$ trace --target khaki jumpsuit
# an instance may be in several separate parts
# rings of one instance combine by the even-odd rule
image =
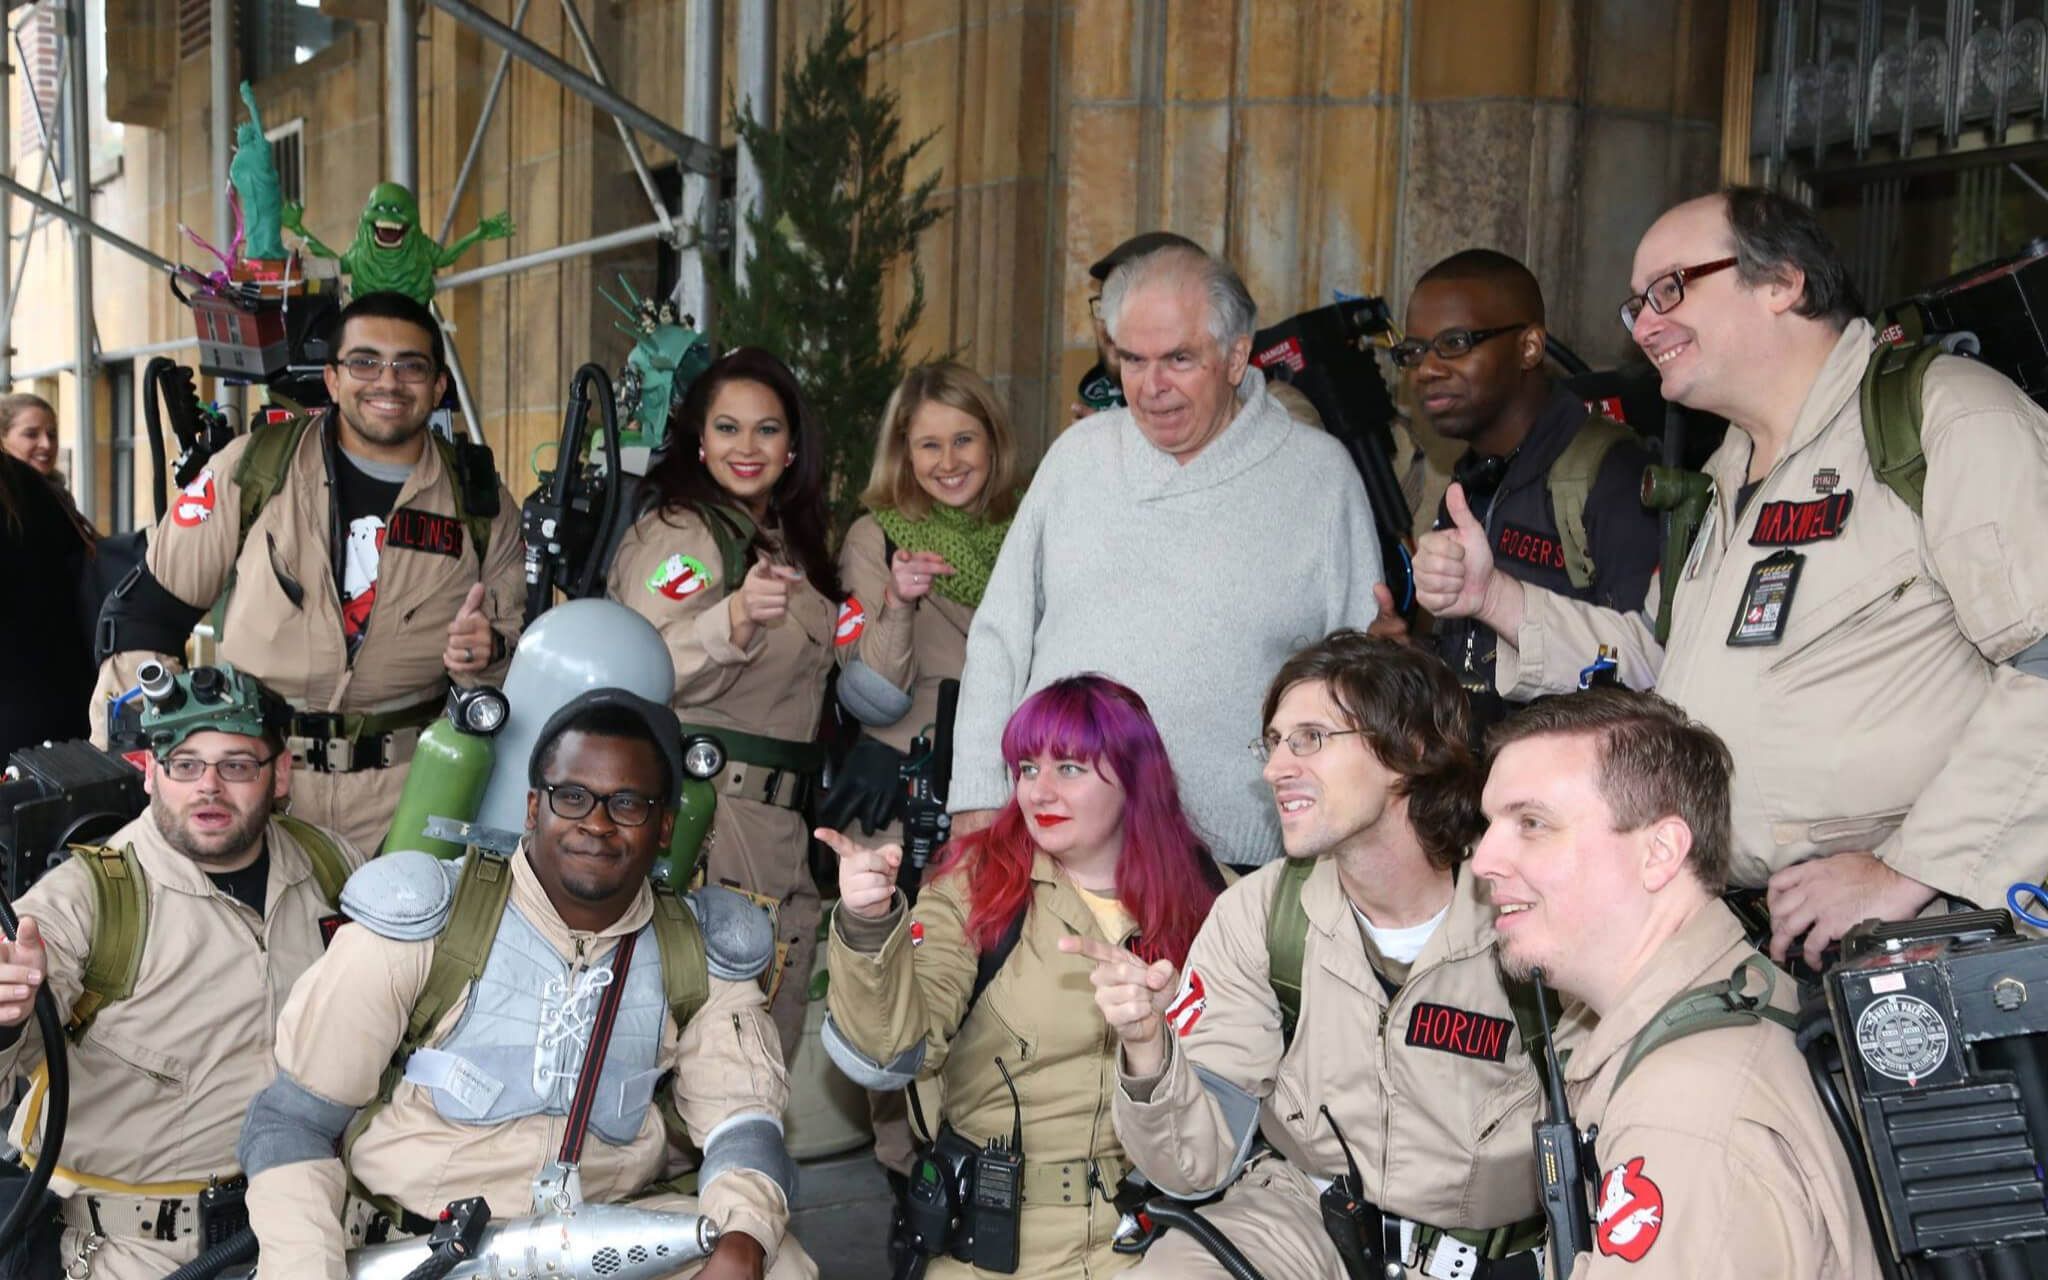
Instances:
[[[281,824],[270,822],[265,832],[270,858],[264,915],[216,889],[204,872],[167,842],[147,812],[105,842],[112,848],[131,846],[144,874],[148,915],[140,968],[131,997],[103,1006],[80,1044],[67,1044],[71,1105],[54,1190],[65,1196],[63,1256],[68,1266],[90,1251],[85,1275],[112,1280],[157,1280],[198,1253],[196,1196],[209,1180],[236,1176],[236,1146],[248,1102],[273,1078],[272,1048],[278,1016],[296,979],[322,954],[319,920],[335,909],[323,897],[308,857]],[[20,916],[36,920],[45,941],[48,986],[61,1014],[68,1019],[83,989],[83,971],[97,919],[95,884],[87,868],[73,859],[42,878],[16,903]],[[0,1072],[31,1080],[31,1091],[15,1116],[10,1139],[33,1154],[41,1144],[46,1066],[39,1031],[32,1018],[17,1041],[0,1053]],[[350,869],[362,864],[362,853],[337,840]],[[177,1238],[157,1240],[156,1224],[167,1215]],[[103,1238],[91,1244],[95,1215]]]
[[[863,516],[850,527],[838,554],[841,584],[861,606],[858,634],[839,637],[835,653],[841,666],[855,659],[912,696],[911,709],[896,722],[885,726],[863,726],[862,733],[907,754],[914,738],[936,723],[940,682],[959,678],[965,663],[966,639],[974,609],[933,593],[907,606],[890,606],[887,601],[890,572],[886,536],[874,516]],[[890,1169],[906,1172],[911,1155],[907,1114],[900,1093],[870,1093],[870,1109],[876,1137],[876,1158]],[[893,820],[873,838],[882,843],[901,841],[901,820]]]
[[[1753,955],[1734,916],[1720,902],[1708,902],[1649,959],[1621,1003],[1609,1011],[1565,1068],[1565,1084],[1580,1129],[1597,1126],[1597,1184],[1592,1194],[1594,1248],[1574,1270],[1579,1280],[1692,1280],[1696,1277],[1798,1277],[1802,1280],[1874,1280],[1880,1273],[1846,1153],[1825,1115],[1792,1031],[1768,1021],[1702,1031],[1660,1045],[1643,1057],[1618,1089],[1615,1083],[1630,1045],[1665,1004],[1685,989],[1726,980],[1742,960]],[[1779,973],[1773,1003],[1788,1010],[1797,1006],[1793,982]]]
[[[250,1218],[261,1243],[261,1280],[344,1280],[344,1205],[350,1174],[372,1193],[430,1220],[452,1199],[483,1195],[498,1218],[517,1219],[530,1213],[533,1178],[558,1154],[566,1128],[564,1116],[543,1113],[502,1122],[490,1130],[442,1118],[427,1087],[403,1080],[349,1149],[347,1169],[340,1158],[296,1161],[263,1170],[250,1180]],[[370,1104],[428,976],[438,939],[399,942],[352,924],[339,931],[327,956],[293,989],[277,1030],[277,1070],[319,1097],[357,1108]],[[745,1115],[781,1116],[788,1083],[757,984],[711,979],[708,999],[683,1030],[664,1018],[660,1064],[673,1072],[672,1098],[693,1140],[701,1143],[721,1122]],[[589,1133],[579,1169],[584,1198],[591,1203],[632,1202],[649,1210],[705,1214],[724,1231],[742,1231],[762,1244],[773,1280],[810,1280],[818,1271],[786,1232],[789,1206],[780,1187],[764,1175],[740,1168],[715,1179],[697,1196],[643,1195],[662,1175],[668,1138],[658,1108],[649,1106],[637,1137],[622,1147]],[[596,934],[574,932],[555,911],[522,850],[512,860],[511,902],[562,957],[595,962],[609,955],[618,938],[640,931],[652,917],[652,891],[644,885],[620,920]],[[467,993],[441,1020],[427,1046],[441,1044],[461,1020]]]
[[[241,437],[221,451],[150,535],[148,569],[169,592],[192,607],[211,607],[234,579],[218,649],[219,658],[258,678],[301,713],[372,714],[428,706],[444,696],[450,683],[442,662],[448,630],[472,584],[487,584],[484,610],[509,651],[521,632],[524,592],[518,502],[499,484],[499,515],[492,521],[487,563],[481,563],[466,525],[435,522],[447,539],[429,550],[386,543],[380,554],[376,597],[360,644],[351,660],[344,636],[340,590],[332,569],[332,513],[321,427],[304,431],[281,487],[260,512],[238,552],[239,490],[233,475],[250,437]],[[293,816],[336,829],[370,854],[380,849],[405,782],[407,762],[353,772],[324,772],[304,764],[299,742],[293,743],[303,762],[292,772],[291,795]],[[392,508],[452,519],[455,513],[453,479],[429,442]],[[107,703],[134,685],[136,668],[153,657],[181,669],[183,656],[126,650],[103,662],[91,706],[93,740],[105,746]],[[476,682],[502,685],[508,660],[481,671]],[[293,604],[287,578],[301,590],[300,603]]]
[[[1058,951],[1058,939],[1070,934],[1123,944],[1129,938],[1104,939],[1096,918],[1051,857],[1035,853],[1029,906],[1018,945],[970,1012],[966,1008],[979,957],[965,931],[969,908],[965,870],[928,882],[914,908],[906,908],[900,893],[889,917],[871,922],[837,909],[829,943],[829,1006],[834,1025],[861,1054],[885,1064],[922,1042],[926,1046],[917,1087],[927,1121],[944,1122],[977,1145],[1012,1133],[1015,1112],[995,1059],[1008,1067],[1022,1103],[1024,1172],[1019,1277],[1060,1278],[1100,1277],[1123,1271],[1133,1260],[1110,1250],[1119,1215],[1107,1198],[1129,1167],[1110,1117],[1115,1036],[1095,1007],[1091,960]],[[937,1280],[991,1274],[944,1256],[933,1260],[927,1275]]]
[[[1227,1177],[1238,1145],[1194,1069],[1197,1065],[1260,1100],[1259,1130],[1274,1152],[1251,1162],[1220,1202],[1201,1212],[1268,1277],[1342,1279],[1344,1272],[1318,1215],[1320,1187],[1347,1170],[1344,1148],[1318,1108],[1329,1106],[1361,1170],[1364,1195],[1388,1214],[1439,1228],[1477,1231],[1528,1224],[1498,1237],[1496,1253],[1539,1229],[1538,1181],[1529,1128],[1539,1110],[1539,1077],[1515,1030],[1514,1013],[1497,967],[1492,916],[1472,873],[1461,874],[1447,915],[1391,996],[1378,975],[1332,858],[1323,858],[1301,888],[1307,920],[1299,1022],[1291,1043],[1283,1043],[1280,1006],[1272,986],[1266,923],[1285,863],[1269,864],[1224,891],[1190,950],[1162,1073],[1134,1078],[1120,1070],[1114,1120],[1134,1163],[1163,1191],[1179,1196],[1208,1194]],[[1168,1233],[1150,1249],[1138,1274],[1163,1277],[1227,1275],[1202,1247],[1181,1233]]]
[[[615,556],[607,594],[655,623],[675,665],[673,705],[681,722],[803,743],[814,740],[822,713],[838,606],[806,582],[792,585],[786,618],[760,629],[748,650],[734,647],[727,599],[740,585],[725,581],[718,544],[699,516],[688,510],[647,513],[626,533]],[[808,865],[809,831],[801,806],[805,792],[800,776],[732,759],[720,777],[717,811],[701,858],[707,881],[755,895],[776,910],[780,960],[770,1005],[786,1061],[800,1040],[822,905]]]
[[[1921,517],[1876,478],[1863,434],[1858,387],[1873,341],[1868,322],[1849,324],[1805,398],[1786,449],[1741,512],[1734,507],[1752,456],[1749,437],[1734,429],[1704,468],[1714,483],[1713,503],[1677,590],[1668,646],[1658,647],[1645,613],[1622,614],[1528,588],[1520,633],[1501,639],[1496,677],[1502,695],[1517,700],[1570,689],[1601,643],[1618,646],[1624,683],[1658,690],[1725,740],[1734,758],[1732,884],[1760,889],[1773,872],[1817,855],[1867,850],[1895,871],[1986,908],[2002,907],[2011,882],[2043,875],[2048,834],[2048,705],[2048,651],[2026,672],[2011,661],[2048,636],[2048,561],[2036,549],[2048,532],[2048,415],[2001,375],[1975,361],[1939,357],[1926,373],[1922,438],[1928,465]],[[1777,643],[1730,644],[1735,623],[1757,609],[1747,588],[1756,565],[1786,549],[1804,557]]]

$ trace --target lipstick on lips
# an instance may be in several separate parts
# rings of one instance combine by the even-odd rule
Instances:
[[[1041,813],[1033,816],[1034,823],[1041,828],[1049,828],[1070,821],[1070,818],[1064,815]]]

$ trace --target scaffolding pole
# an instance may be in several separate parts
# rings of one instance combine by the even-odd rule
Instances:
[[[4,190],[0,190],[0,387],[11,388],[13,383],[13,347],[12,343],[13,283],[7,249],[11,242],[12,199]],[[11,59],[4,48],[0,48],[0,177],[12,181],[14,173],[12,128],[13,68]]]
[[[579,257],[594,256],[617,249],[666,238],[671,233],[659,223],[648,223],[640,226],[540,251],[436,278],[436,289],[445,290],[460,287]]]
[[[71,0],[67,8],[66,53],[69,70],[67,159],[73,167],[71,187],[75,325],[76,417],[74,465],[70,482],[80,510],[93,522],[96,512],[97,432],[91,244],[91,214],[89,80],[87,28],[87,0]]]
[[[715,176],[719,168],[718,149],[676,130],[636,104],[609,89],[464,0],[429,0],[435,7],[514,56],[535,67],[574,94],[598,106],[669,149],[684,167]]]
[[[715,251],[711,243],[716,231],[718,191],[716,179],[693,171],[683,172],[681,210],[687,238],[680,248],[679,278],[673,295],[678,315],[692,316],[699,332],[709,332],[715,324],[714,301],[705,266],[705,253]],[[718,139],[723,20],[722,0],[687,0],[683,117],[683,130],[691,136]]]
[[[739,0],[736,94],[740,113],[763,127],[772,120],[775,65],[774,0]],[[764,191],[759,161],[742,137],[739,150],[734,212],[735,276],[742,285],[747,281],[755,246],[748,221],[762,210]]]
[[[23,200],[35,208],[63,222],[73,230],[104,241],[110,245],[167,274],[175,273],[175,264],[92,220],[89,215],[57,203],[11,178],[0,177],[0,191]],[[74,191],[74,204],[84,203],[84,199]]]
[[[622,119],[614,115],[613,123],[657,221],[669,230],[671,221],[669,213],[655,185],[647,162],[638,141]],[[593,81],[608,90],[611,84],[574,0],[561,0],[565,18],[578,44]]]
[[[508,74],[512,56],[509,50],[501,50],[498,63],[488,89],[474,130],[445,209],[436,242],[445,244],[452,230],[459,206],[480,155],[482,146]],[[510,29],[516,33],[522,26],[531,0],[517,0]]]
[[[232,0],[209,0],[209,41],[210,167],[214,243],[227,249],[234,239],[233,214],[229,194],[231,151],[234,128]],[[216,393],[228,409],[231,421],[238,425],[245,420],[247,400],[246,388],[216,379]]]
[[[417,198],[420,190],[417,151],[418,72],[417,60],[418,48],[415,0],[388,0],[385,25],[387,140],[387,172],[389,179],[402,185]]]

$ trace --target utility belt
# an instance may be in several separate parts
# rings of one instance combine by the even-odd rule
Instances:
[[[1339,1179],[1322,1192],[1320,1208],[1324,1227],[1352,1280],[1374,1280],[1403,1271],[1433,1280],[1542,1280],[1541,1248],[1547,1233],[1547,1221],[1541,1214],[1488,1230],[1436,1227],[1385,1212],[1371,1202],[1350,1193],[1348,1179]]]
[[[410,707],[375,713],[305,712],[294,710],[285,744],[293,756],[295,766],[326,773],[352,773],[407,764],[413,757],[421,732],[442,713],[446,705],[445,696],[441,695]]]
[[[60,1201],[59,1213],[65,1224],[88,1235],[116,1239],[144,1239],[168,1242],[196,1240],[201,1251],[229,1238],[250,1225],[245,1202],[247,1179],[240,1175],[206,1184],[164,1184],[197,1187],[195,1192],[176,1195],[140,1194],[106,1190],[85,1186]]]
[[[803,810],[826,764],[827,752],[822,744],[782,739],[753,734],[721,726],[705,726],[682,723],[682,735],[707,734],[714,736],[725,746],[727,764],[714,784],[717,793],[793,810]]]

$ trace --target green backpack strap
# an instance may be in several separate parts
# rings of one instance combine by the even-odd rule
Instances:
[[[73,846],[73,855],[85,865],[93,880],[95,899],[95,923],[83,971],[82,988],[65,1029],[72,1043],[80,1043],[95,1018],[106,1006],[131,997],[138,975],[148,926],[148,901],[140,867],[131,847]]]
[[[758,527],[749,515],[735,507],[723,505],[708,505],[698,509],[718,548],[723,576],[718,586],[726,595],[736,590],[750,569],[749,550],[758,532]]]
[[[1267,943],[1269,962],[1269,981],[1280,1006],[1283,1049],[1290,1046],[1300,1014],[1308,916],[1302,903],[1302,890],[1314,867],[1314,859],[1290,859],[1282,870],[1269,911],[1267,926]]]
[[[497,491],[499,480],[489,447],[473,443],[463,446],[429,430],[428,435],[450,477],[456,517],[464,524],[477,551],[480,567],[486,562],[493,521],[499,510]]]
[[[680,895],[656,888],[653,893],[653,924],[668,1005],[680,1033],[709,998],[709,976],[706,946],[700,924]]]
[[[1916,346],[1879,345],[1872,353],[1860,383],[1859,402],[1865,443],[1877,478],[1907,504],[1917,517],[1922,511],[1927,464],[1921,438],[1923,418],[1923,386],[1928,367],[1943,351],[1938,343],[1929,342]]]
[[[1545,478],[1558,528],[1567,575],[1574,589],[1583,591],[1593,584],[1597,569],[1591,557],[1585,517],[1593,488],[1606,458],[1613,448],[1636,438],[1629,428],[1599,413],[1590,412],[1554,462]]]
[[[313,875],[325,901],[331,909],[338,906],[342,889],[350,873],[349,865],[338,844],[325,832],[311,824],[287,814],[278,814],[275,818],[307,855]]]
[[[1794,1031],[1799,1023],[1795,1015],[1770,1005],[1778,974],[1761,955],[1753,954],[1740,961],[1727,980],[1685,990],[1666,1003],[1631,1043],[1615,1084],[1617,1090],[1643,1058],[1659,1047],[1697,1033],[1721,1027],[1749,1025],[1764,1019]],[[1751,973],[1762,977],[1762,991],[1754,997],[1744,993]]]
[[[236,585],[240,553],[262,509],[284,486],[291,462],[308,427],[318,420],[316,415],[306,414],[255,427],[248,435],[248,443],[238,460],[233,473],[238,495],[236,550],[225,584],[213,606],[209,617],[218,646],[227,609]]]

